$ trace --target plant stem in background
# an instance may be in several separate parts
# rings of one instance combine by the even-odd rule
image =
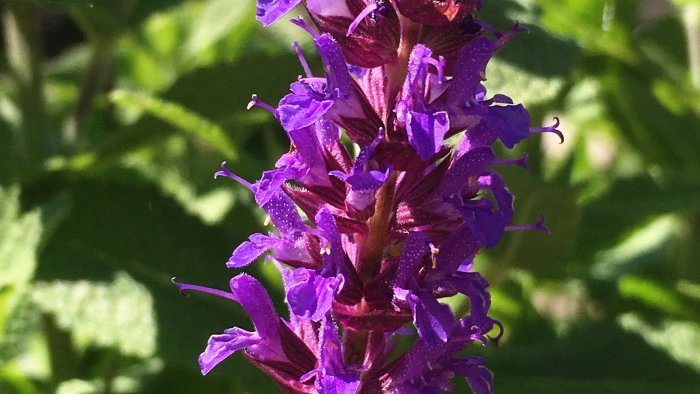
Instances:
[[[7,56],[9,68],[15,82],[21,119],[19,155],[23,160],[23,168],[29,169],[40,164],[46,153],[47,145],[46,117],[43,90],[42,59],[39,6],[33,1],[11,0],[6,4],[4,18]]]
[[[80,88],[80,93],[77,101],[70,115],[66,120],[63,126],[62,135],[62,142],[64,153],[74,153],[79,143],[79,135],[86,123],[93,107],[96,96],[107,89],[112,75],[112,60],[111,55],[114,45],[112,38],[99,38],[93,42],[91,59],[87,69],[84,74]]]
[[[692,84],[696,90],[700,90],[700,5],[696,2],[691,2],[681,8],[686,32],[689,63],[689,68]]]

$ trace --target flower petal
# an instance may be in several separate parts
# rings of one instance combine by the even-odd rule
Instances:
[[[443,145],[445,134],[449,131],[450,127],[449,119],[447,113],[443,111],[432,113],[422,113],[410,111],[407,118],[407,131],[410,144],[416,151],[422,160],[426,161],[439,152]]]
[[[236,248],[227,263],[227,267],[232,268],[240,268],[246,266],[256,259],[267,250],[276,246],[281,241],[278,237],[272,233],[267,236],[257,233],[250,236],[248,241],[244,242]]]
[[[455,68],[455,75],[451,81],[451,85],[448,91],[448,102],[459,107],[475,99],[482,78],[485,73],[486,66],[496,50],[495,43],[486,37],[482,36],[469,41],[463,48],[461,52]]]
[[[206,349],[199,357],[199,362],[202,375],[208,374],[213,368],[225,359],[237,351],[259,343],[261,339],[257,333],[248,332],[239,328],[227,329],[225,334],[211,336],[208,341]]]
[[[314,271],[303,268],[299,268],[294,271],[292,283],[288,284],[286,297],[289,304],[290,308],[295,315],[315,321],[320,321],[330,309],[332,305],[333,300],[338,288],[342,286],[342,280],[335,277],[324,277]]]
[[[329,99],[323,99],[323,95],[315,94],[310,88],[300,89],[297,88],[295,93],[291,93],[285,96],[280,102],[278,109],[280,117],[280,122],[283,128],[288,132],[294,130],[303,128],[312,125],[319,120],[322,116],[326,114],[333,104],[333,100]],[[304,86],[301,82],[296,82],[292,85]]]
[[[435,297],[427,291],[420,291],[412,294],[408,299],[414,318],[414,324],[420,337],[429,344],[445,343],[455,327],[456,323],[454,316],[450,309],[447,305],[439,303]]]
[[[279,327],[280,321],[267,292],[259,281],[246,274],[241,274],[231,279],[230,284],[232,292],[238,299],[242,307],[251,319],[260,337],[266,339],[279,339]]]
[[[261,22],[264,26],[268,26],[283,16],[298,4],[301,0],[257,0],[256,19]]]
[[[528,138],[530,134],[530,116],[528,112],[521,103],[517,105],[501,106],[493,106],[488,109],[491,116],[487,119],[497,131],[499,137],[506,147],[511,148],[516,144],[521,141]]]
[[[470,177],[481,175],[485,170],[493,161],[495,157],[490,147],[480,147],[468,151],[454,160],[444,177],[440,189],[440,194],[446,197],[456,195],[461,195],[470,186],[468,181]]]
[[[479,357],[472,356],[454,360],[450,368],[453,372],[466,378],[474,394],[493,394],[493,374],[489,369],[485,367],[483,359]]]

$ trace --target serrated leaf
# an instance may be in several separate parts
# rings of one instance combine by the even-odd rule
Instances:
[[[27,294],[30,283],[34,276],[37,264],[37,255],[41,244],[45,239],[47,227],[55,227],[67,210],[67,201],[63,198],[55,199],[41,207],[25,213],[21,212],[20,203],[20,190],[17,186],[6,189],[0,188],[0,364],[4,364],[20,353],[37,325],[36,315],[28,302]]]
[[[6,314],[0,317],[0,355],[0,367],[4,366],[27,349],[27,345],[40,325],[40,317],[31,301],[27,289],[22,289],[18,291],[9,287],[0,291],[0,314]]]
[[[132,92],[124,90],[115,90],[110,96],[111,100],[118,105],[126,107],[131,107],[143,110],[156,117],[176,127],[182,131],[198,138],[205,142],[212,148],[231,160],[236,160],[239,156],[236,148],[223,130],[217,125],[203,118],[197,114],[173,102],[168,102],[158,98],[150,96],[144,93]]]
[[[32,296],[33,302],[44,312],[53,315],[59,327],[70,332],[75,343],[84,348],[90,345],[118,349],[121,354],[143,358],[150,357],[155,353],[157,330],[153,300],[148,290],[124,272],[118,272],[113,282],[108,284],[86,281],[57,281],[36,283]]]
[[[40,210],[36,210],[22,214],[20,210],[19,188],[14,187],[9,189],[0,189],[0,273],[0,288],[10,285],[18,286],[28,283],[33,276],[36,263],[37,248],[41,239],[43,230]]]

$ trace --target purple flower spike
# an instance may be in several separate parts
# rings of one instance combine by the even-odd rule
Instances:
[[[204,375],[236,351],[272,378],[284,393],[321,393],[436,394],[453,390],[452,379],[465,378],[475,394],[493,394],[494,378],[481,358],[463,353],[470,344],[496,344],[504,331],[501,323],[490,317],[491,297],[487,280],[479,273],[479,252],[496,247],[510,231],[548,231],[543,218],[531,224],[513,224],[515,198],[498,172],[502,165],[517,165],[527,169],[527,154],[516,160],[495,157],[494,143],[507,150],[536,133],[554,133],[563,141],[557,118],[553,125],[533,128],[529,111],[506,95],[486,91],[486,67],[495,53],[523,29],[517,25],[503,34],[476,18],[482,1],[392,0],[257,0],[258,19],[267,26],[300,3],[306,8],[311,21],[291,20],[312,36],[323,66],[323,75],[314,75],[298,44],[293,44],[303,72],[275,108],[254,96],[248,107],[260,107],[273,114],[290,140],[290,149],[253,185],[222,166],[215,176],[225,176],[248,188],[275,228],[269,232],[253,234],[234,250],[226,266],[242,269],[266,254],[282,274],[290,321],[278,317],[261,283],[242,273],[231,280],[231,292],[173,281],[182,292],[198,291],[238,302],[253,321],[254,331],[232,328],[211,337],[199,361]],[[460,294],[468,298],[469,314],[457,317],[443,299]],[[397,344],[395,335],[417,335],[408,349]],[[444,142],[455,138],[460,141],[456,148]],[[494,339],[489,336],[496,326],[500,332]]]

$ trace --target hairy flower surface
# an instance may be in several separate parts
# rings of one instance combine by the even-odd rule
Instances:
[[[529,111],[503,94],[488,95],[484,86],[487,64],[496,51],[523,29],[517,25],[502,35],[475,18],[481,1],[371,0],[308,0],[303,2],[316,29],[300,18],[291,21],[310,33],[323,63],[324,75],[313,75],[298,45],[294,44],[305,74],[290,85],[290,91],[275,108],[254,97],[249,106],[267,108],[278,120],[291,141],[291,149],[255,183],[248,183],[223,166],[215,175],[231,178],[250,190],[259,206],[266,211],[277,232],[254,234],[235,249],[227,264],[230,268],[243,268],[265,254],[282,271],[290,321],[278,317],[261,283],[243,273],[231,279],[231,292],[175,282],[180,289],[210,293],[238,302],[254,321],[254,333],[235,328],[211,337],[199,362],[204,375],[237,350],[272,377],[283,391],[297,393],[431,393],[449,391],[452,377],[464,376],[475,393],[492,393],[492,375],[481,358],[460,353],[470,344],[497,342],[503,329],[488,313],[491,303],[487,282],[474,268],[474,257],[483,248],[494,248],[509,230],[547,230],[542,219],[530,225],[512,225],[514,198],[495,168],[498,164],[526,167],[526,160],[499,159],[491,147],[498,142],[509,149],[534,133],[551,132],[563,138],[556,125],[531,129]],[[299,4],[299,0],[258,0],[257,17],[267,27]],[[470,314],[457,317],[441,299],[463,293],[470,301]],[[395,351],[396,336],[418,335],[410,348],[400,355]],[[360,152],[354,156],[340,140],[343,132]],[[446,139],[457,136],[460,141],[453,147],[445,144]]]

